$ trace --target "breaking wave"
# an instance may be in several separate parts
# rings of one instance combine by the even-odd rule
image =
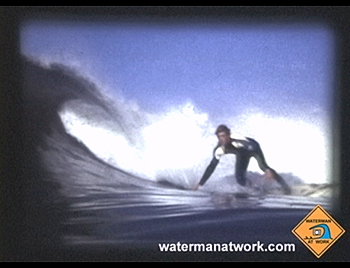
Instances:
[[[157,182],[167,182],[180,188],[188,189],[198,182],[212,156],[212,151],[217,142],[214,133],[216,125],[205,112],[201,111],[190,101],[178,106],[173,106],[157,114],[142,110],[137,103],[126,100],[121,96],[116,96],[100,88],[90,79],[83,77],[69,68],[60,64],[43,64],[24,58],[23,63],[27,138],[40,154],[41,163],[49,173],[62,187],[63,195],[75,195],[83,190],[81,185],[93,187],[109,184],[143,187],[158,187]],[[241,191],[234,178],[234,156],[228,155],[223,157],[219,166],[204,188],[210,191]],[[256,163],[252,163],[248,177],[258,188],[276,188],[278,184],[262,181],[263,175],[255,169]],[[301,184],[303,180],[288,172],[283,174],[290,184]],[[251,129],[247,128],[254,117],[250,117],[249,122],[242,123],[240,129],[251,133]],[[243,119],[247,116],[243,114],[239,119]]]

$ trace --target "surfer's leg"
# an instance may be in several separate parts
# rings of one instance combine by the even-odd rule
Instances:
[[[287,183],[285,181],[274,169],[270,168],[269,168],[265,174],[270,174],[267,176],[271,177],[277,181],[281,186],[285,194],[290,194],[291,192],[291,190]]]
[[[237,152],[236,157],[236,161],[235,176],[237,181],[240,185],[245,186],[246,184],[246,173],[250,158],[244,151],[240,151],[242,152]]]
[[[258,164],[260,169],[264,172],[268,169],[270,168],[267,163],[261,148],[259,144],[259,143],[252,139],[249,139],[252,147],[253,148],[251,152],[253,157],[257,160]]]
[[[256,141],[254,141],[255,145],[253,156],[256,159],[261,170],[265,172],[265,177],[274,179],[275,180],[280,184],[285,194],[289,194],[291,193],[291,189],[281,176],[273,169],[268,166],[260,146]]]

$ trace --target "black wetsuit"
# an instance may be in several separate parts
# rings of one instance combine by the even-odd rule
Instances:
[[[225,154],[235,154],[236,156],[235,176],[237,181],[240,185],[246,185],[246,177],[245,177],[249,162],[251,157],[254,157],[256,159],[261,170],[265,172],[265,170],[271,168],[267,164],[264,156],[259,144],[254,139],[243,137],[243,139],[235,139],[231,138],[230,144],[222,147],[219,143],[215,148],[213,152],[213,158],[211,161],[199,183],[200,185],[204,185],[214,171],[219,162],[220,157]]]
[[[219,162],[220,157],[225,154],[235,154],[236,156],[235,176],[237,181],[240,185],[245,186],[246,184],[246,173],[251,156],[256,159],[261,170],[265,172],[268,168],[274,175],[274,179],[281,185],[283,190],[285,194],[291,194],[291,189],[281,176],[277,174],[274,170],[267,165],[265,158],[258,142],[251,138],[248,138],[240,135],[236,136],[232,134],[231,137],[231,141],[228,145],[224,146],[217,145],[214,150],[213,154],[213,158],[210,163],[200,181],[199,185],[203,186],[212,174]]]

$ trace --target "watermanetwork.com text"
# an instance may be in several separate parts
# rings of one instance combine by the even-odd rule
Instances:
[[[265,244],[258,241],[255,243],[235,243],[231,242],[227,243],[183,243],[179,242],[175,243],[159,243],[158,245],[160,252],[295,252],[295,244],[291,243],[270,243],[265,246]]]

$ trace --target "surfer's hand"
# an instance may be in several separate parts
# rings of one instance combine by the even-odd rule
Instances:
[[[191,189],[195,191],[198,190],[200,185],[198,184],[200,183],[197,184]]]

